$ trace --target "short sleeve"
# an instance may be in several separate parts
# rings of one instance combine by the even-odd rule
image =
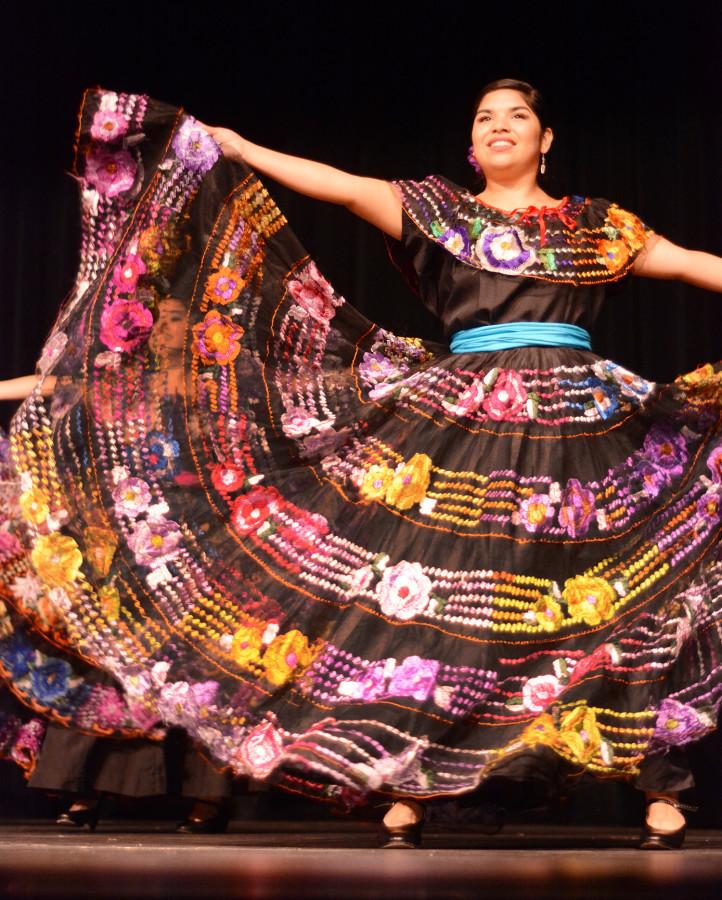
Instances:
[[[651,228],[636,215],[605,199],[597,198],[590,201],[585,217],[589,232],[594,238],[597,260],[606,270],[607,278],[599,277],[594,280],[617,280],[632,270],[635,261],[655,233]]]

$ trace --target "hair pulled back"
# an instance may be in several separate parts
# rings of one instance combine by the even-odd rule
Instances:
[[[525,81],[509,78],[503,78],[491,82],[484,86],[477,96],[474,106],[473,113],[475,115],[484,97],[491,92],[499,90],[514,90],[521,94],[539,121],[543,132],[548,126],[547,113],[542,95],[539,90]]]

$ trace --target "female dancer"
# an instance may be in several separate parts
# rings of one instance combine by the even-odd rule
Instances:
[[[718,623],[722,616],[720,374],[712,365],[658,387],[591,352],[588,333],[608,282],[632,272],[722,291],[722,260],[674,246],[609,201],[550,197],[536,179],[553,139],[533,89],[521,82],[495,82],[482,92],[472,127],[473,155],[486,186],[477,197],[439,177],[390,185],[255,146],[226,129],[211,129],[229,162],[198,123],[143,97],[95,92],[84,100],[79,141],[86,241],[78,282],[40,361],[42,380],[54,373],[82,383],[82,397],[49,411],[36,390],[14,420],[15,463],[41,508],[29,544],[39,576],[61,587],[66,641],[112,672],[129,695],[133,715],[181,725],[235,771],[269,779],[290,790],[350,804],[376,793],[398,800],[385,818],[389,847],[415,846],[420,828],[419,799],[467,793],[489,778],[557,777],[571,772],[637,780],[649,799],[643,846],[679,847],[685,832],[675,793],[690,783],[679,749],[715,727],[722,684]],[[343,204],[390,236],[392,254],[425,304],[439,315],[452,351],[378,329],[335,293],[297,243],[263,186],[242,163],[312,197]],[[161,269],[171,281],[188,244],[197,262],[176,414],[156,428],[160,386],[145,360],[150,318],[143,291]],[[93,572],[101,543],[105,568]]]

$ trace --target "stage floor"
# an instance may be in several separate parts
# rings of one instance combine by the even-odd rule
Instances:
[[[188,837],[169,832],[170,823],[128,823],[115,821],[100,825],[95,834],[59,832],[46,823],[0,824],[0,895],[4,898],[173,898],[177,900],[200,897],[243,898],[382,898],[525,898],[562,900],[588,898],[679,900],[718,897],[722,894],[722,831],[692,831],[682,852],[645,852],[635,849],[636,832],[629,830],[511,826],[492,838],[470,828],[455,832],[429,829],[422,851],[384,851],[376,848],[376,833],[366,824],[321,822],[235,823],[227,835]]]

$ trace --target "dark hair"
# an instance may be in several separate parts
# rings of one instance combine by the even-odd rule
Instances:
[[[549,126],[544,102],[540,91],[528,83],[520,80],[509,78],[503,78],[491,82],[485,86],[477,96],[473,111],[475,115],[484,96],[493,91],[502,90],[513,90],[521,93],[528,105],[539,121],[543,132]]]

